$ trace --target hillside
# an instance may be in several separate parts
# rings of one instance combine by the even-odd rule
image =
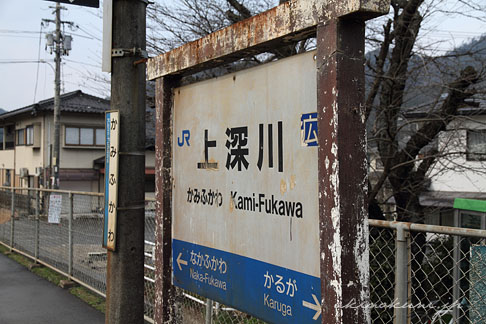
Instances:
[[[460,46],[455,49],[440,56],[434,56],[415,55],[410,59],[409,70],[410,72],[406,87],[406,94],[404,100],[404,108],[414,109],[435,101],[443,93],[447,91],[446,87],[448,83],[455,79],[465,67],[469,65],[474,67],[478,71],[484,70],[486,63],[486,33],[484,35]],[[366,54],[366,57],[373,65],[378,51],[373,51]],[[367,88],[373,80],[371,76],[372,73],[367,67],[366,74]]]

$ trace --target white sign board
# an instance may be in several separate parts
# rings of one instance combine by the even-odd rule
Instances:
[[[62,207],[62,195],[58,194],[50,194],[49,201],[48,222],[51,223],[59,224],[60,222],[60,218]]]
[[[247,312],[272,323],[303,323],[320,321],[320,272],[318,212],[316,66],[314,58],[315,52],[311,52],[232,74],[175,89],[174,105],[173,166],[174,186],[173,195],[173,256],[174,284]]]
[[[119,149],[119,132],[120,126],[119,111],[111,111],[106,112],[105,123],[106,140],[105,157],[105,197],[104,220],[104,224],[103,247],[108,249],[114,251],[116,246],[116,228],[118,201],[118,171]]]
[[[102,54],[102,72],[106,72],[111,73],[112,48],[112,33],[113,11],[113,0],[103,0],[103,31]]]

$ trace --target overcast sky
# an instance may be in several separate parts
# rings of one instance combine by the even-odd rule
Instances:
[[[45,33],[54,31],[56,25],[52,24],[42,27],[42,34],[39,38],[42,18],[54,20],[53,9],[48,8],[56,3],[54,2],[39,0],[0,0],[0,108],[8,110],[14,110],[53,96],[54,90],[53,54],[45,50]],[[63,56],[62,81],[62,93],[80,89],[84,92],[103,97],[109,96],[109,84],[97,83],[92,82],[89,76],[97,74],[109,79],[109,74],[101,72],[102,22],[100,9],[83,7],[71,5],[64,5],[68,10],[62,10],[62,21],[73,21],[79,28],[72,30],[66,26],[65,33],[73,36],[72,50],[69,56]],[[460,18],[452,19],[446,16],[441,16],[428,25],[427,35],[433,40],[450,39],[449,46],[453,44],[459,45],[470,37],[478,37],[482,32],[486,32],[486,24],[472,19]],[[43,60],[49,63],[34,63],[39,60]]]
[[[0,0],[0,68],[0,108],[11,110],[23,107],[43,99],[52,97],[54,93],[54,55],[45,50],[45,33],[55,31],[55,24],[51,23],[42,27],[42,34],[39,38],[42,19],[56,19],[50,6],[55,6],[55,2],[36,0]],[[88,71],[101,73],[102,20],[99,16],[101,9],[83,7],[71,5],[62,5],[69,10],[62,10],[61,20],[74,22],[79,28],[72,30],[66,25],[65,34],[73,36],[72,50],[68,56],[62,56],[62,91],[67,92],[79,89],[95,95],[103,95],[103,91],[98,91],[99,84],[93,87],[87,80]],[[49,63],[34,63],[40,59]]]

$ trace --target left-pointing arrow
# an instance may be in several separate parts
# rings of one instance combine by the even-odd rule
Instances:
[[[321,306],[317,298],[314,294],[312,294],[313,300],[314,298],[314,303],[306,302],[308,301],[303,301],[303,306],[305,307],[313,310],[317,312],[316,313],[313,318],[313,320],[317,320],[317,319],[321,314]]]
[[[189,265],[188,264],[187,261],[186,261],[181,258],[182,256],[182,251],[178,256],[176,261],[180,271],[182,271],[182,269],[181,264],[185,266]]]

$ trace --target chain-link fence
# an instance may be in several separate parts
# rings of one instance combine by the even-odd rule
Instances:
[[[77,282],[87,287],[102,296],[106,294],[106,266],[107,258],[106,249],[102,248],[104,194],[47,190],[10,188],[0,187],[0,242],[46,266],[50,267]],[[153,273],[152,246],[154,241],[155,217],[155,202],[146,200],[145,217],[145,229],[146,247],[146,263],[147,273],[145,283],[145,318],[150,322],[153,317],[153,303],[155,288],[153,281]]]
[[[374,221],[370,219],[370,266],[371,316],[373,324],[398,323],[486,323],[486,231],[425,225]],[[103,194],[40,190],[0,188],[0,242],[60,272],[81,284],[104,296],[106,289],[106,250],[102,248],[104,198]],[[262,322],[246,314],[183,290],[177,288],[178,315],[183,323],[216,323],[233,324]],[[146,201],[145,213],[145,319],[151,323],[154,315],[155,284],[154,279],[155,264],[154,260],[155,200]]]
[[[371,307],[372,323],[416,323],[447,324],[486,323],[486,231],[482,230],[392,222],[370,221],[370,269]]]

